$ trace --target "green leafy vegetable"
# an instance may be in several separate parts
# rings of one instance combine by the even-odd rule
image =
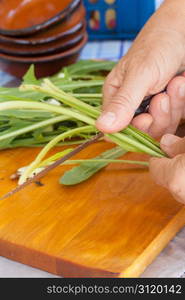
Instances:
[[[56,146],[66,144],[78,144],[97,133],[95,123],[101,112],[102,88],[106,74],[114,67],[115,63],[108,61],[80,61],[75,64],[61,70],[57,75],[39,80],[35,78],[33,65],[24,77],[22,85],[18,88],[8,88],[0,87],[0,149],[19,147],[32,147],[45,146],[39,154],[21,176],[19,183],[23,183],[45,162],[43,159],[50,149]],[[146,153],[153,156],[162,157],[167,156],[160,148],[159,143],[149,136],[130,125],[119,133],[111,134],[107,134],[110,140],[119,146],[115,151],[110,152],[112,156],[107,158],[107,152],[95,159],[82,162],[82,160],[65,162],[68,163],[80,163],[80,165],[65,174],[63,179],[69,185],[76,181],[78,177],[83,181],[111,162],[118,163],[115,159],[120,152],[130,151],[135,152]],[[62,153],[58,153],[53,157],[48,157],[47,162],[51,161]],[[142,165],[147,165],[147,162],[133,162],[127,161],[127,163],[138,163]],[[83,173],[79,177],[79,171]]]
[[[37,90],[24,91],[17,88],[12,88],[0,87],[0,104],[2,111],[0,108],[0,133],[1,137],[0,141],[0,149],[19,147],[29,147],[42,146],[59,134],[72,129],[86,125],[83,121],[69,117],[67,122],[60,120],[61,112],[53,111],[37,109],[36,103],[49,103],[55,108],[63,105],[52,98]],[[57,75],[50,77],[51,82],[57,87],[61,88],[72,95],[75,94],[77,98],[81,99],[84,103],[88,103],[94,107],[100,107],[102,95],[101,91],[105,76],[105,72],[110,71],[114,63],[110,62],[80,61],[69,67],[62,69]],[[31,84],[38,85],[42,84],[43,80],[37,80],[34,74],[34,68],[32,65],[22,80],[24,84]],[[69,140],[64,142],[60,142],[60,145],[67,144],[76,144],[81,141],[73,140]],[[88,138],[90,134],[81,134],[79,131],[79,135],[76,138],[83,140]],[[8,107],[7,110],[5,104],[9,102],[13,103],[12,108]],[[81,65],[83,65],[84,72],[79,76]],[[25,101],[31,103],[31,106],[24,106]],[[97,69],[102,74],[97,76]],[[24,101],[22,105],[20,105],[20,101]],[[22,122],[23,119],[25,123]]]
[[[100,108],[92,106],[76,98],[72,95],[67,93],[60,89],[52,83],[49,79],[45,79],[41,85],[27,85],[23,84],[21,87],[21,90],[35,90],[40,92],[61,102],[63,105],[60,107],[55,108],[50,105],[46,104],[41,104],[35,103],[36,107],[48,111],[65,114],[64,115],[81,121],[91,126],[91,130],[95,129],[95,122],[97,118],[100,114]],[[128,126],[126,129],[121,132],[107,135],[111,140],[124,149],[128,151],[146,153],[150,155],[158,157],[162,157],[166,156],[165,154],[151,137],[144,138],[144,134],[137,130],[132,126]],[[35,161],[34,161],[21,177],[19,182],[20,184],[24,183],[27,179],[37,167],[39,154]],[[19,102],[19,107],[25,108],[32,107],[31,103],[21,101],[23,102]],[[12,108],[13,104],[14,103],[9,102],[5,105],[6,109]],[[65,138],[70,136],[70,131],[66,133]],[[80,132],[82,128],[77,131]],[[52,141],[50,143],[52,146]]]

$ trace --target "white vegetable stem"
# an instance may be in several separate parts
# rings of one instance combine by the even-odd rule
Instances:
[[[50,150],[51,149],[62,140],[66,139],[64,138],[69,138],[79,133],[86,132],[94,132],[95,130],[96,129],[92,126],[82,126],[84,127],[80,127],[70,130],[59,135],[50,141],[41,151],[37,156],[35,160],[28,166],[21,176],[18,183],[20,185],[24,183],[28,177],[32,176],[32,174],[41,162],[42,160]]]

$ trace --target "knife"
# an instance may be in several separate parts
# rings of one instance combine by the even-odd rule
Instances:
[[[33,183],[39,181],[37,180],[44,176],[49,172],[64,162],[72,157],[86,148],[90,145],[94,143],[104,136],[104,134],[100,132],[95,136],[87,141],[81,144],[69,153],[56,161],[50,165],[46,167],[40,172],[36,175],[27,180],[26,182],[18,186],[0,198],[0,200],[3,200],[11,196],[20,191],[29,185]],[[144,98],[141,104],[137,110],[136,111],[134,117],[140,115],[140,114],[148,112],[149,105],[154,95],[152,95]],[[162,92],[163,92],[167,91],[166,90],[165,88]]]
[[[136,111],[134,117],[143,113],[147,113],[149,108],[150,103],[153,97],[159,94],[164,93],[167,91],[167,88],[166,88],[159,93],[153,95],[147,96],[144,98],[139,107]]]
[[[104,136],[104,134],[102,133],[98,133],[97,135],[85,142],[76,147],[76,148],[69,153],[64,156],[56,161],[50,165],[44,168],[44,170],[43,170],[36,175],[32,177],[22,184],[18,186],[14,189],[9,192],[0,198],[0,200],[3,200],[11,196],[20,191],[32,183],[36,182],[39,179],[44,176],[49,172],[61,164],[65,161],[69,159],[90,145],[94,143],[98,140]]]

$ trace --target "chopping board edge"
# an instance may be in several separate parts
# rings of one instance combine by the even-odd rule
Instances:
[[[40,251],[35,251],[34,249],[30,249],[22,245],[21,245],[0,239],[0,255],[7,258],[30,266],[53,274],[62,277],[70,278],[77,277],[82,278],[84,277],[89,278],[93,277],[114,278],[136,278],[140,276],[148,266],[165,247],[168,243],[183,226],[185,226],[185,207],[183,207],[176,215],[157,236],[134,262],[128,268],[124,270],[120,273],[112,272],[108,270],[93,268],[83,265],[81,265],[73,261],[70,261],[57,256],[54,257],[50,255]]]
[[[185,225],[185,207],[182,207],[182,208],[175,216],[165,227],[156,237],[142,253],[134,262],[132,265],[131,265],[124,271],[118,276],[121,278],[130,278],[139,277],[152,262],[161,252],[173,238]]]
[[[61,258],[57,256],[55,257],[40,251],[36,251],[27,247],[1,239],[0,242],[0,256],[4,257],[13,261],[15,261],[31,267],[45,271],[51,273],[60,277],[73,278],[77,277],[82,278],[102,277],[103,278],[118,278],[120,274],[118,273],[114,273],[110,271],[101,269],[93,268],[83,265],[78,264],[78,263]]]

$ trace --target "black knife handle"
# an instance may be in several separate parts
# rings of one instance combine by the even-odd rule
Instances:
[[[144,99],[137,110],[136,111],[134,117],[135,117],[143,113],[147,113],[148,111],[149,106],[151,101],[153,97],[161,93],[166,92],[166,87],[164,90],[159,93],[155,94],[156,95],[151,95],[144,98]]]

